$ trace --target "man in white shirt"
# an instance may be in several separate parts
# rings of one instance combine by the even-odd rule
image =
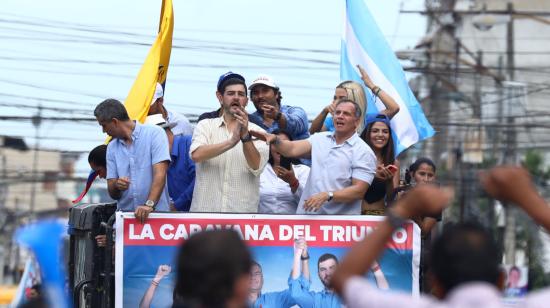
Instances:
[[[416,308],[433,307],[505,307],[501,297],[505,278],[500,266],[500,260],[497,246],[489,232],[477,223],[465,223],[447,226],[435,242],[431,251],[431,266],[433,277],[432,293],[437,299],[429,297],[414,297],[404,293],[382,292],[370,285],[362,276],[373,262],[381,255],[394,230],[402,225],[407,218],[424,217],[440,213],[444,206],[450,201],[451,195],[428,185],[422,185],[412,190],[394,204],[388,212],[388,217],[369,236],[352,248],[333,277],[332,284],[335,289],[343,298],[347,307],[363,307],[367,308],[398,307]],[[543,198],[539,196],[526,170],[515,167],[500,167],[492,170],[482,176],[481,181],[486,191],[496,199],[516,204],[524,210],[537,222],[550,231],[550,208]],[[517,307],[547,307],[550,302],[550,287],[524,297]]]
[[[188,119],[182,114],[176,112],[172,112],[168,110],[164,107],[164,98],[163,100],[164,93],[163,86],[159,83],[157,83],[154,95],[149,110],[148,115],[161,114],[168,124],[176,123],[175,127],[171,128],[172,133],[175,135],[193,135],[193,127]]]
[[[222,108],[223,113],[219,118],[204,119],[197,124],[193,136],[190,151],[191,157],[196,163],[196,180],[190,212],[221,212],[244,213],[257,213],[259,200],[259,177],[267,162],[269,149],[265,143],[259,140],[253,140],[248,128],[263,131],[260,127],[248,121],[248,115],[245,110],[248,100],[246,86],[243,78],[231,78],[230,76],[222,81],[220,89],[216,94]]]
[[[280,140],[277,136],[272,134],[251,132],[256,136],[274,145],[275,149],[284,156],[299,158],[311,156],[312,160],[310,175],[298,206],[297,214],[343,214],[360,215],[361,201],[374,177],[376,166],[376,158],[374,153],[366,143],[355,133],[361,118],[361,109],[355,102],[346,99],[338,102],[335,109],[335,131],[318,133],[311,136],[307,139],[294,141]]]

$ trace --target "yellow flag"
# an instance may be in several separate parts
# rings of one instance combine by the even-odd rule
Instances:
[[[174,21],[172,0],[163,0],[162,4],[158,35],[150,50],[148,55],[138,74],[130,91],[124,103],[130,118],[133,120],[137,120],[142,123],[145,121],[153,97],[157,82],[165,85],[172,46],[173,27]]]

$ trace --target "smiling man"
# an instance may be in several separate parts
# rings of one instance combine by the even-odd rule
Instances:
[[[268,159],[269,148],[265,143],[257,140],[253,141],[248,129],[265,132],[258,126],[249,122],[248,115],[245,110],[248,100],[244,78],[237,74],[240,78],[219,78],[224,81],[219,85],[216,95],[221,106],[222,113],[220,117],[202,120],[197,125],[194,131],[190,151],[191,157],[196,163],[196,180],[190,212],[222,212],[245,213],[257,213],[259,201],[259,177]]]
[[[281,92],[279,88],[271,77],[266,75],[259,75],[252,83],[249,87],[251,100],[252,100],[257,111],[252,114],[262,118],[264,124],[267,128],[266,130],[271,133],[276,130],[283,130],[289,133],[292,140],[298,140],[307,139],[309,136],[307,115],[301,107],[297,107],[281,105],[282,97]]]
[[[318,133],[311,136],[305,140],[292,141],[280,140],[276,135],[259,132],[253,132],[253,134],[273,145],[278,152],[287,157],[305,157],[311,155],[312,165],[309,178],[298,206],[297,214],[342,214],[359,215],[361,208],[361,200],[373,179],[376,167],[376,158],[374,153],[366,143],[357,136],[356,130],[361,118],[361,111],[358,105],[350,100],[340,100],[336,106],[334,116],[335,131]]]

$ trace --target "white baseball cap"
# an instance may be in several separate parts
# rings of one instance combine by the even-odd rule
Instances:
[[[163,97],[164,91],[162,85],[160,83],[156,83],[156,87],[152,101],[151,100],[151,105],[153,105],[157,99]]]
[[[155,114],[148,116],[146,119],[145,124],[156,125],[160,126],[162,128],[169,128],[171,129],[177,125],[177,123],[175,122],[170,123],[165,120],[161,114]]]
[[[279,89],[279,88],[271,77],[267,75],[260,75],[256,78],[255,78],[251,84],[248,89],[250,90],[255,86],[261,84],[268,86],[275,89]]]

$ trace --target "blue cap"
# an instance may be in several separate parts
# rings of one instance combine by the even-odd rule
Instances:
[[[233,78],[241,80],[244,82],[245,82],[245,78],[242,76],[236,73],[234,73],[230,71],[228,71],[228,72],[220,76],[217,85],[217,89],[220,93],[221,91],[221,87],[223,83],[224,82],[229,79]]]
[[[390,126],[390,119],[387,115],[383,114],[369,114],[371,115],[367,115],[366,123],[368,125],[375,122],[381,122],[385,123],[389,128]]]

